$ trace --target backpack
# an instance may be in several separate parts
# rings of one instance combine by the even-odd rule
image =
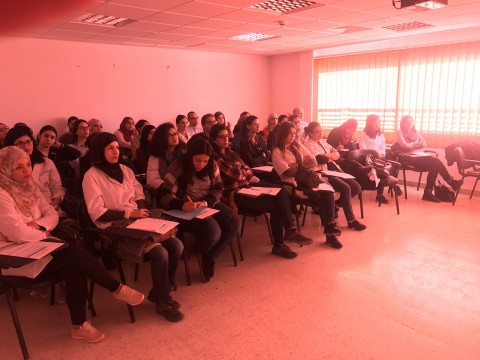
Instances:
[[[451,190],[446,186],[439,181],[438,180],[438,185],[435,186],[435,196],[443,202],[449,202],[453,203],[453,202],[455,198],[455,192]]]

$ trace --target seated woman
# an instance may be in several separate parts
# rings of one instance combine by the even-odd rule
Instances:
[[[198,243],[202,257],[202,271],[205,281],[209,281],[214,275],[215,260],[225,248],[236,236],[240,227],[240,221],[228,206],[220,202],[222,194],[222,182],[219,170],[214,160],[212,147],[209,142],[200,137],[188,141],[186,153],[170,165],[164,178],[164,182],[160,190],[160,198],[162,206],[167,210],[176,209],[188,212],[202,206],[209,206],[220,211],[205,219],[180,220],[180,231],[198,234]]]
[[[320,124],[316,122],[312,122],[304,129],[306,138],[304,145],[309,152],[316,158],[318,164],[316,169],[321,170],[328,170],[328,164],[333,163],[340,158],[339,152],[326,142],[322,137],[322,128]],[[354,229],[359,231],[367,229],[365,225],[356,220],[352,205],[351,199],[360,193],[361,187],[359,183],[353,179],[344,179],[332,176],[327,179],[337,193],[339,191],[340,197],[336,203],[341,207],[342,207],[348,223],[348,228]],[[338,171],[338,169],[333,170]]]
[[[277,124],[278,116],[276,113],[271,113],[268,118],[267,121],[267,126],[265,126],[262,132],[263,132],[263,137],[265,141],[268,139],[268,136],[270,132],[271,131],[275,128]]]
[[[85,175],[82,183],[88,213],[97,227],[105,228],[111,225],[113,221],[128,219],[137,219],[149,217],[151,213],[145,207],[145,199],[142,186],[135,178],[133,171],[124,165],[119,164],[119,146],[115,136],[105,132],[97,134],[91,141],[90,148],[90,155],[92,166]],[[176,322],[184,318],[179,309],[181,305],[170,296],[171,287],[174,281],[178,262],[183,252],[183,244],[175,237],[168,235],[153,235],[147,243],[119,242],[118,249],[124,251],[126,256],[144,256],[151,260],[151,270],[153,287],[148,295],[148,299],[156,304],[156,312],[169,321]]]
[[[141,134],[139,146],[136,152],[136,165],[138,173],[142,174],[146,174],[149,157],[149,153],[152,139],[154,134],[156,130],[156,127],[152,125],[146,125],[143,129]]]
[[[263,166],[271,162],[271,155],[267,148],[266,143],[263,137],[258,135],[260,123],[257,117],[252,115],[245,119],[242,126],[242,132],[240,142],[240,156],[247,165],[251,167]]]
[[[449,173],[445,166],[440,159],[432,156],[418,156],[414,157],[409,157],[405,159],[414,167],[423,172],[428,172],[426,186],[423,195],[422,200],[434,202],[442,202],[433,193],[433,191],[438,174],[456,191],[461,185],[461,180],[455,180]],[[396,138],[395,142],[392,146],[392,151],[408,152],[414,150],[423,148],[427,146],[426,142],[415,128],[413,119],[410,115],[406,115],[401,118],[400,125],[400,129],[396,133]]]
[[[136,161],[136,152],[140,145],[140,139],[142,132],[145,127],[146,126],[150,125],[148,121],[144,119],[140,119],[135,125],[135,130],[134,134],[131,138],[130,142],[131,144],[131,149],[132,159]]]
[[[57,141],[57,132],[56,128],[50,125],[44,125],[40,130],[37,136],[37,148],[44,156],[52,160],[56,165],[62,162],[75,160],[81,156],[81,152],[73,147],[67,146]]]
[[[164,123],[159,126],[153,135],[152,142],[150,149],[150,155],[148,162],[146,177],[147,185],[154,189],[158,189],[162,183],[168,168],[170,164],[184,154],[187,148],[186,144],[179,140],[178,133],[175,129],[174,125],[170,123]]]
[[[215,152],[215,157],[217,164],[222,176],[224,187],[223,196],[224,200],[233,210],[233,212],[238,214],[238,209],[245,211],[258,212],[266,212],[271,214],[270,221],[274,243],[272,250],[272,254],[282,257],[291,259],[297,256],[283,241],[295,242],[300,245],[308,245],[312,243],[312,239],[305,237],[297,232],[292,220],[292,215],[287,192],[283,187],[276,196],[265,195],[254,198],[239,194],[238,191],[243,187],[249,187],[250,185],[266,187],[277,187],[277,185],[269,184],[265,182],[258,182],[258,178],[254,177],[251,170],[241,159],[238,154],[229,149],[228,131],[225,125],[220,125],[216,124],[211,128],[210,135],[212,146]]]
[[[230,122],[226,122],[225,116],[223,112],[219,111],[218,111],[214,113],[215,121],[216,119],[216,124],[225,125],[228,132],[230,143],[230,145],[233,145],[232,140],[233,142],[233,132],[231,131]]]
[[[46,157],[35,147],[35,143],[29,127],[23,126],[16,126],[9,131],[5,139],[5,145],[10,146],[14,145],[20,148],[30,156],[32,171],[32,177],[33,181],[39,188],[44,197],[49,204],[53,206],[60,216],[66,217],[66,214],[60,209],[60,205],[65,197],[65,193],[59,173],[53,161]]]
[[[0,123],[0,149],[4,147],[5,146],[4,143],[5,137],[7,133],[9,130],[9,126],[3,123]]]
[[[300,166],[306,167],[312,169],[316,167],[317,161],[304,146],[295,141],[296,130],[295,125],[288,121],[283,121],[279,127],[276,144],[272,154],[273,167],[283,181],[289,182],[296,186],[297,184],[295,177]],[[319,210],[321,221],[324,226],[324,232],[327,244],[336,249],[340,249],[342,245],[335,236],[341,234],[341,231],[337,228],[335,218],[335,206],[334,193],[326,191],[316,191],[306,188],[302,188],[301,190]]]
[[[189,138],[188,131],[187,133],[186,129],[189,123],[187,117],[184,115],[178,115],[176,118],[176,123],[178,135],[179,139],[186,144],[188,142]]]
[[[353,141],[352,142],[352,137],[355,132],[357,128],[358,124],[357,120],[351,118],[346,121],[339,126],[331,130],[327,138],[327,142],[333,147],[338,150],[344,150],[342,149],[351,150],[355,150],[355,145]]]
[[[84,157],[88,152],[88,147],[86,143],[88,138],[90,134],[90,129],[88,123],[82,119],[78,119],[73,126],[73,142],[67,146],[72,147],[80,152],[80,157],[74,160],[70,161],[70,165],[74,170],[76,179],[77,178],[78,180],[81,176],[80,165],[80,158]]]
[[[379,116],[375,114],[367,115],[365,129],[360,133],[358,141],[360,149],[376,150],[382,159],[385,159],[386,149],[386,143],[384,134],[380,131],[380,120]],[[374,164],[374,169],[375,167],[377,177],[381,180],[377,188],[377,193],[376,200],[384,204],[389,202],[383,194],[385,186],[395,186],[395,190],[399,196],[402,193],[400,187],[397,185],[398,181],[396,177],[399,170],[398,166],[393,165],[389,172],[385,171],[385,169]]]
[[[131,142],[136,132],[135,127],[135,121],[130,117],[124,117],[122,121],[118,130],[114,132],[114,134],[118,140],[121,152],[122,157],[131,158]]]
[[[58,215],[52,206],[48,203],[32,180],[32,170],[30,158],[21,148],[14,146],[9,146],[0,150],[0,214],[0,244],[7,242],[20,243],[41,241],[49,238],[49,233],[58,225]],[[105,334],[94,328],[86,318],[87,278],[91,279],[98,284],[111,292],[114,298],[124,301],[131,305],[138,305],[143,301],[144,295],[120,283],[109,275],[96,259],[77,244],[69,245],[37,261],[37,266],[42,269],[38,276],[47,275],[54,275],[66,280],[66,297],[72,325],[71,334],[73,339],[85,340],[92,343],[105,339]],[[27,265],[19,268],[2,269],[2,275],[23,276],[30,276]]]

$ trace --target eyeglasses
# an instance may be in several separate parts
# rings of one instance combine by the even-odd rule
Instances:
[[[79,130],[81,130],[86,131],[84,130],[89,130],[89,127],[87,126],[80,126],[76,129]]]
[[[32,145],[32,141],[33,140],[29,139],[25,141],[19,141],[13,144],[16,146],[19,147],[24,147],[28,145],[28,146]]]
[[[178,136],[178,132],[173,132],[175,133],[169,133],[168,135],[169,137],[173,137]]]
[[[219,135],[218,134],[217,139],[228,139],[229,135],[228,137],[228,134],[225,135],[221,136],[223,135]]]

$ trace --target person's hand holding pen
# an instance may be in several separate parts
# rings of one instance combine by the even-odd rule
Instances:
[[[193,202],[189,196],[187,196],[187,201],[183,204],[182,209],[183,211],[190,212],[198,208],[198,207],[205,206],[205,202],[204,201],[200,202]]]

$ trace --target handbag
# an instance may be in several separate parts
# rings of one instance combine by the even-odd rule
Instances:
[[[438,180],[438,185],[436,185],[434,190],[435,194],[435,196],[443,202],[448,202],[453,203],[453,202],[455,198],[455,193],[446,186],[443,184]]]
[[[299,185],[310,189],[315,188],[319,186],[321,182],[320,178],[317,173],[310,169],[300,165],[295,176],[295,179]]]

